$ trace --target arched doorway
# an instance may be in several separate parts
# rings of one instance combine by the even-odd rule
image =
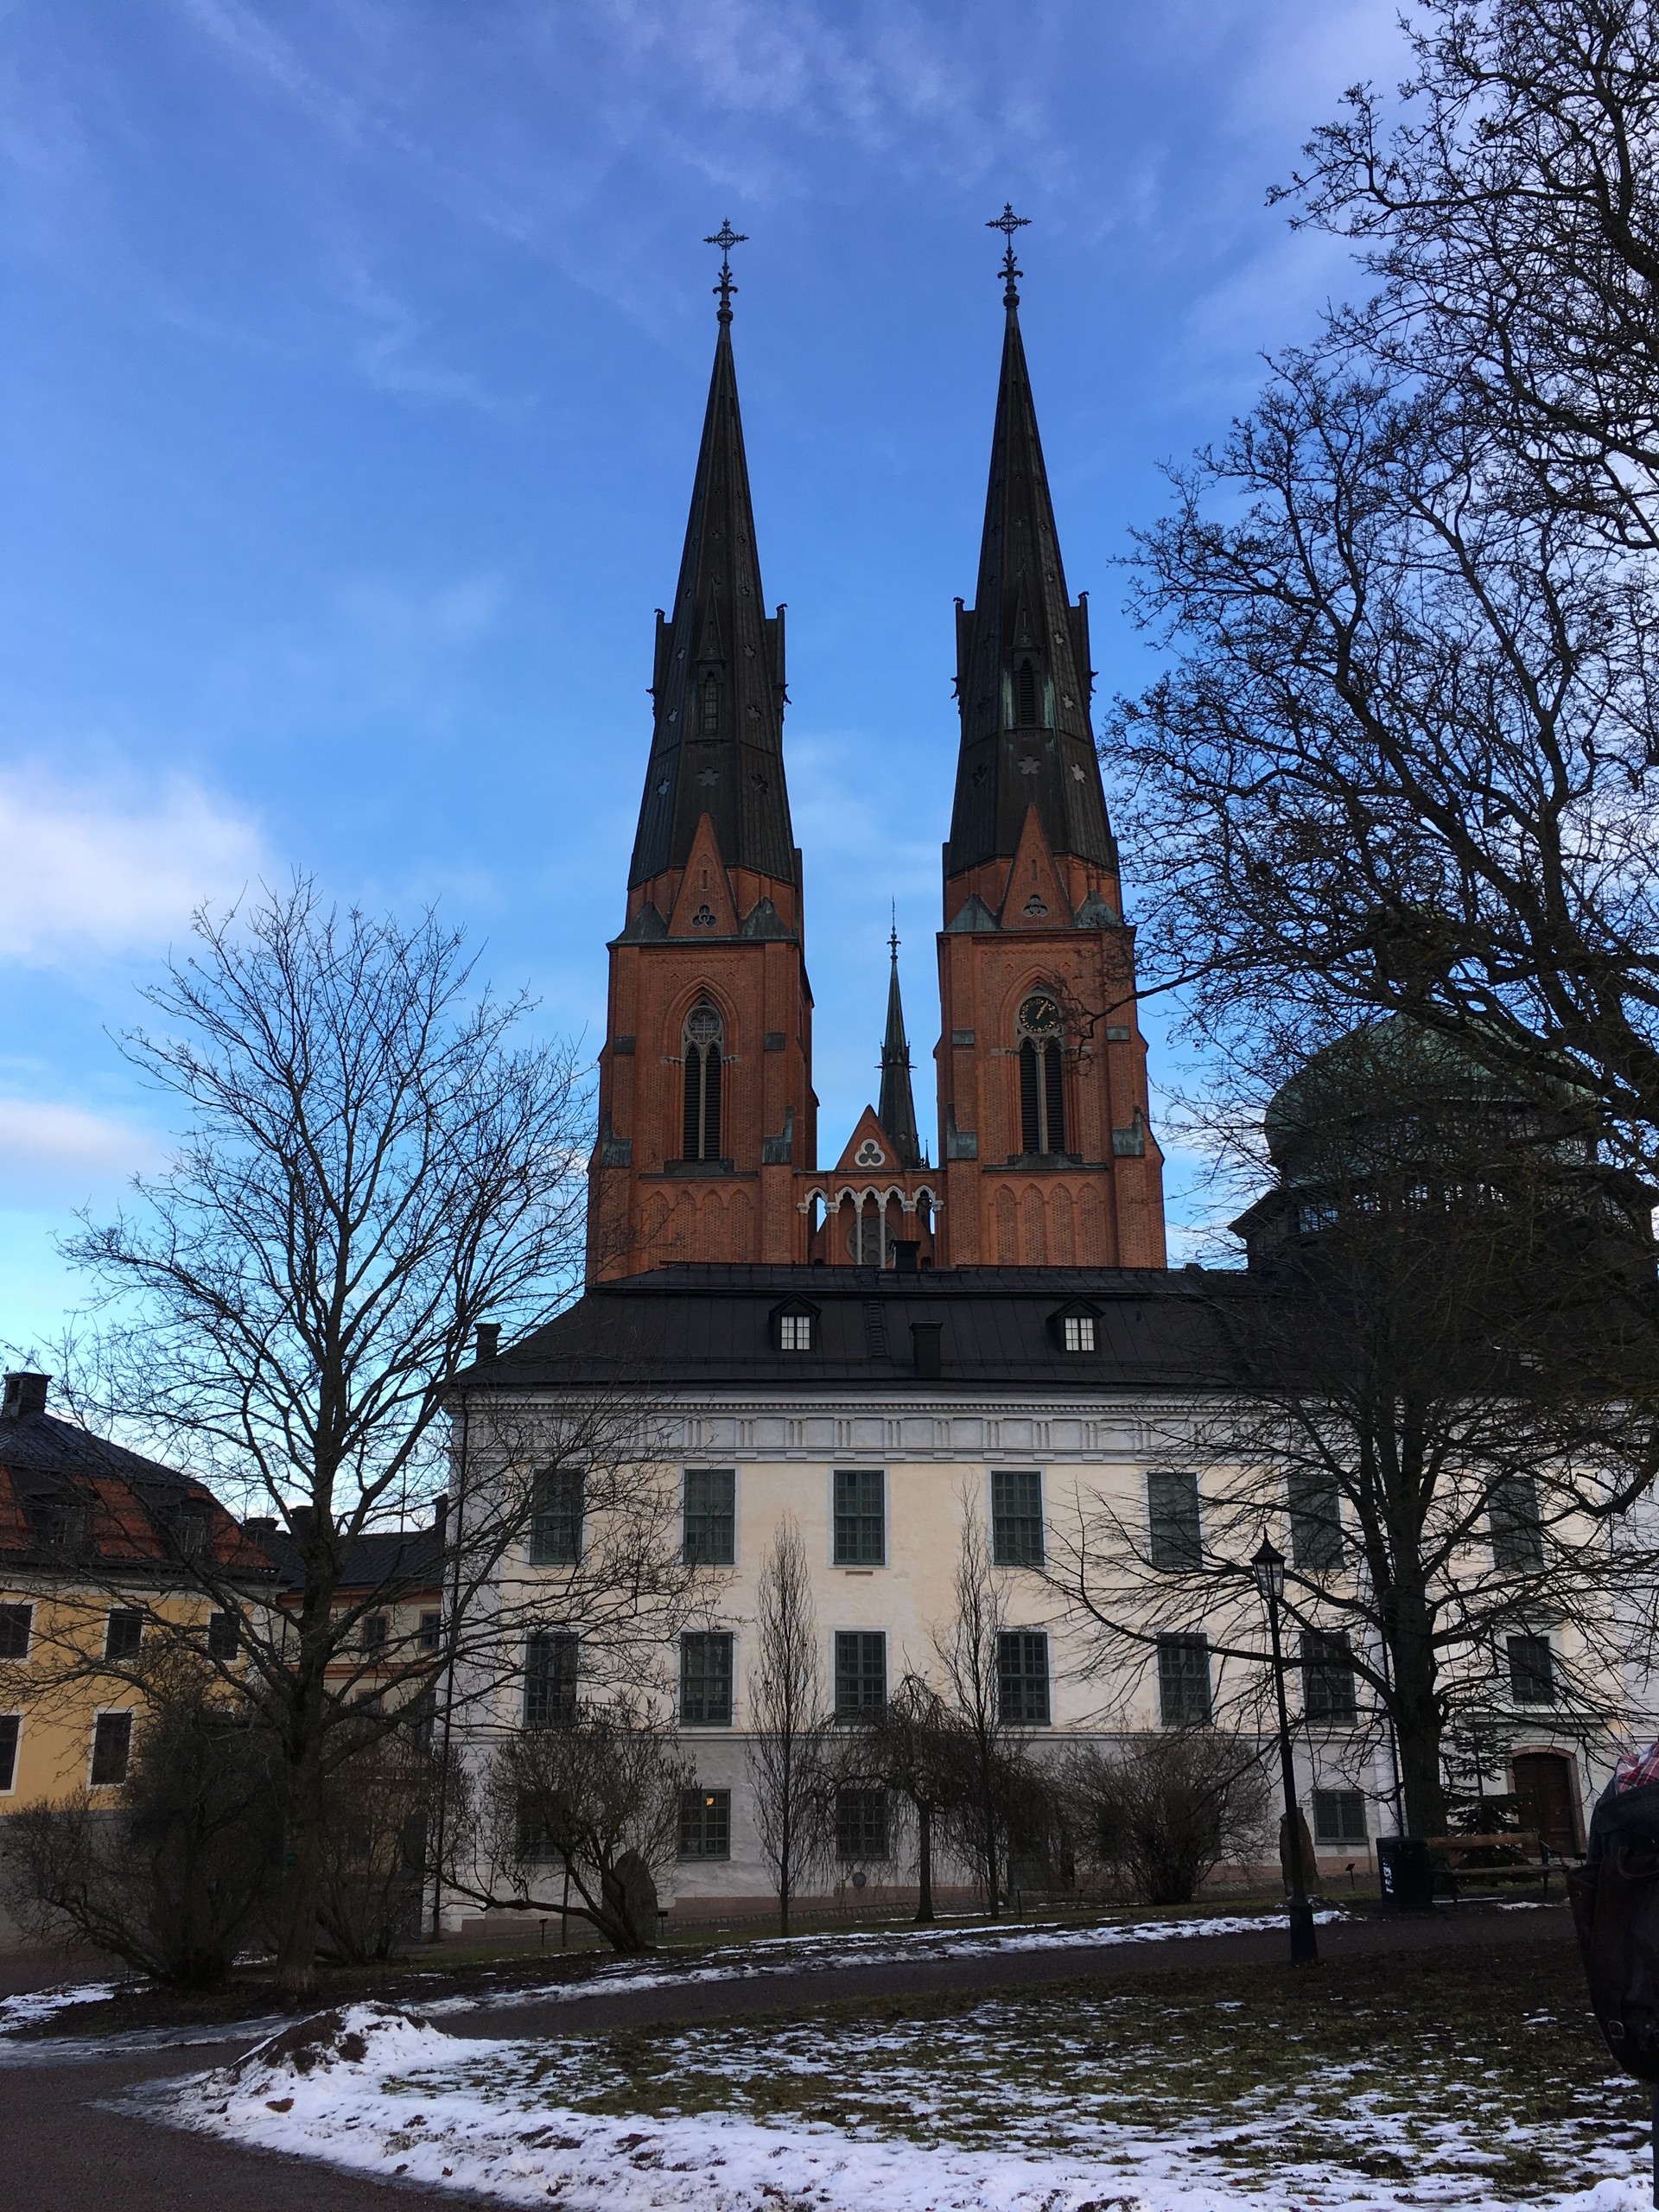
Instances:
[[[1516,1754],[1512,1762],[1515,1791],[1520,1802],[1522,1826],[1535,1829],[1552,1852],[1575,1856],[1582,1850],[1575,1766],[1571,1755],[1551,1751]]]

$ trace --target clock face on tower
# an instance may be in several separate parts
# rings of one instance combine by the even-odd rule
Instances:
[[[1024,1001],[1020,1009],[1020,1024],[1025,1033],[1039,1040],[1058,1035],[1060,1026],[1058,1008],[1052,999],[1040,995],[1033,995]]]

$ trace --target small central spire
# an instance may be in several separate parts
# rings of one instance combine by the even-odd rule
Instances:
[[[727,217],[718,232],[705,237],[704,242],[719,246],[722,251],[722,262],[718,281],[713,289],[721,302],[716,315],[721,322],[728,323],[732,321],[731,297],[738,288],[732,279],[729,255],[732,245],[747,241],[747,234],[736,233]]]
[[[897,958],[899,941],[896,934],[896,901],[889,941],[891,966],[887,1025],[880,1064],[881,1078],[877,1117],[894,1145],[903,1167],[918,1168],[925,1165],[916,1121],[909,1048],[903,1017]]]
[[[1014,251],[1014,237],[1019,227],[1029,226],[1032,219],[1018,216],[1014,212],[1010,202],[1007,202],[1000,217],[988,219],[986,226],[999,230],[1005,235],[1006,249],[1001,265],[1001,272],[1005,280],[1004,305],[1011,309],[1020,303],[1016,283],[1024,273],[1017,265]]]

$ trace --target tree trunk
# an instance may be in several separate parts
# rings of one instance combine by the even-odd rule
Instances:
[[[931,1923],[935,1917],[932,1887],[932,1808],[927,1805],[918,1805],[918,1905],[914,1917],[917,1923]]]
[[[297,2009],[315,1999],[317,1990],[315,1945],[321,1880],[321,1745],[306,1744],[290,1770],[283,1891],[283,1915],[277,1966],[277,1998],[285,2009]]]
[[[1439,1694],[1433,1650],[1426,1631],[1414,1625],[1396,1625],[1393,1638],[1394,1718],[1407,1834],[1418,1839],[1446,1833],[1446,1815],[1441,1756],[1444,1715]]]

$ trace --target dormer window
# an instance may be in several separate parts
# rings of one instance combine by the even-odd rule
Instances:
[[[687,1160],[718,1160],[721,1156],[721,1069],[723,1025],[716,1009],[704,1000],[693,1007],[686,1020],[683,1037],[684,1071],[683,1139],[683,1157]]]
[[[1101,1347],[1100,1318],[1096,1309],[1083,1302],[1073,1302],[1049,1315],[1048,1328],[1051,1344],[1064,1355],[1071,1357],[1085,1357],[1096,1354]]]
[[[774,1349],[784,1354],[810,1353],[817,1348],[817,1308],[797,1300],[774,1310],[771,1317],[772,1340]]]
[[[1058,1004],[1048,992],[1038,992],[1027,998],[1019,1007],[1018,1022],[1022,1151],[1027,1156],[1063,1154],[1065,1150],[1062,1024]]]

